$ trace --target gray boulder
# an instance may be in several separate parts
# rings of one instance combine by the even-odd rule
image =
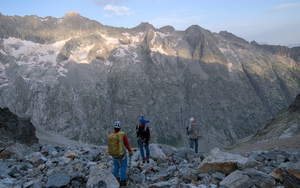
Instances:
[[[248,175],[257,187],[262,188],[274,188],[275,186],[275,179],[268,175],[262,172],[256,170],[254,169],[248,168],[244,170],[243,169],[243,173]]]
[[[250,177],[242,173],[241,171],[237,170],[230,174],[220,182],[220,186],[225,188],[244,188],[248,187],[248,188],[252,186],[254,182],[250,178]]]
[[[111,173],[106,170],[99,168],[99,166],[92,166],[90,169],[90,175],[87,182],[86,186],[89,187],[93,187],[99,183],[100,181],[104,181],[106,184],[107,188],[115,188],[120,186],[119,182],[117,180],[112,173]]]
[[[60,173],[53,175],[49,177],[45,186],[47,188],[53,187],[57,187],[58,188],[67,186],[70,182],[71,179],[69,175],[65,172],[60,172]]]
[[[25,155],[26,160],[30,162],[31,164],[36,165],[44,164],[47,160],[40,152],[36,152],[31,154],[26,156]]]

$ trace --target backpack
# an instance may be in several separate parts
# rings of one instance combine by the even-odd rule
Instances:
[[[149,141],[151,141],[151,135],[150,128],[146,122],[145,127],[147,128],[148,126],[149,132]]]
[[[108,138],[107,139],[108,153],[113,157],[119,158],[120,157],[125,153],[125,147],[123,143],[123,140],[124,132],[118,132],[117,134],[113,133],[109,134]]]
[[[151,141],[151,135],[150,128],[155,128],[150,126],[149,126],[147,122],[145,125],[145,127],[144,131],[146,131],[147,127],[149,131],[149,141]],[[139,127],[139,125],[136,126],[136,130],[138,133]]]
[[[186,128],[187,135],[191,134],[189,132],[189,124]]]

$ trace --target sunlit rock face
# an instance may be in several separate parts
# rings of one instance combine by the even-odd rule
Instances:
[[[7,107],[18,115],[31,117],[32,124],[42,130],[83,142],[104,145],[108,134],[112,131],[112,122],[119,120],[132,145],[136,145],[135,134],[135,126],[142,115],[150,121],[152,138],[152,142],[169,144],[175,146],[189,146],[185,128],[190,117],[194,117],[198,123],[203,135],[199,142],[199,150],[206,151],[215,147],[224,147],[236,140],[251,135],[267,119],[277,114],[279,110],[288,106],[299,91],[299,60],[299,48],[277,48],[259,45],[254,42],[250,43],[228,32],[213,33],[196,25],[191,26],[184,31],[176,31],[173,27],[169,26],[158,29],[147,23],[143,23],[132,29],[110,27],[84,17],[75,12],[70,12],[61,18],[29,16],[21,17],[0,15],[0,92],[0,107]]]

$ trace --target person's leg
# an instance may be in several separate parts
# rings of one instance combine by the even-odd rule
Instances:
[[[113,158],[114,168],[114,175],[116,178],[117,180],[119,177],[119,170],[120,166],[117,158]]]
[[[127,161],[127,155],[126,155],[122,157],[122,161],[120,169],[121,175],[121,181],[124,181],[122,182],[126,181],[127,176],[126,178]]]
[[[140,150],[140,153],[143,160],[145,158],[144,155],[143,143],[140,141],[138,141]]]
[[[190,148],[193,148],[194,142],[194,140],[192,139],[190,139]]]
[[[199,138],[195,139],[195,153],[198,153],[198,139]]]
[[[150,157],[150,152],[149,147],[147,144],[143,147],[145,147],[147,159],[148,158]]]
[[[147,144],[144,146],[145,148],[146,153],[147,163],[149,163],[150,153],[149,146]]]

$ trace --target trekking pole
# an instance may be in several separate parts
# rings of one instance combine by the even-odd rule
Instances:
[[[130,156],[129,167],[129,171],[127,177],[128,181],[127,179],[127,185],[128,187],[130,183],[129,180],[130,173],[131,165],[131,158]]]

